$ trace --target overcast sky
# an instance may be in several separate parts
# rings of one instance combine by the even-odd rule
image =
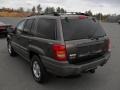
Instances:
[[[87,10],[90,10],[95,13],[101,12],[105,14],[120,14],[120,0],[0,0],[0,7],[4,7],[15,8],[24,7],[25,9],[30,8],[31,10],[32,6],[37,6],[35,5],[42,4],[40,5],[44,8],[43,9],[48,6],[52,6],[56,7],[59,6],[64,8],[69,11],[79,11],[83,12]]]

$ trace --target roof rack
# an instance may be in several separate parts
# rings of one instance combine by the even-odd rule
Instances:
[[[78,12],[67,12],[63,13],[53,12],[51,13],[44,13],[31,15],[29,16],[42,15],[52,15],[56,16],[65,15],[82,15],[89,16],[89,15],[84,13]]]
[[[78,12],[67,12],[62,14],[73,15],[82,15],[89,16],[89,15],[84,13]]]
[[[56,16],[65,15],[82,15],[89,16],[89,15],[84,13],[78,12],[67,12],[63,13],[53,12],[54,13],[41,14],[44,15],[52,15]]]

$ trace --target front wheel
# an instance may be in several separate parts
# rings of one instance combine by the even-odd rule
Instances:
[[[32,59],[32,66],[31,64],[32,69],[32,73],[35,80],[36,81],[39,83],[44,83],[47,79],[47,73],[45,68],[40,59],[37,55],[34,55]]]
[[[12,56],[16,56],[16,52],[14,50],[11,45],[11,42],[9,40],[7,47],[8,45],[8,51],[11,57]]]

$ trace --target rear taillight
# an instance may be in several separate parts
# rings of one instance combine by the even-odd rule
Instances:
[[[60,61],[66,61],[67,60],[66,47],[64,45],[58,44],[54,44],[53,46],[52,44],[52,48],[54,55],[54,59]]]

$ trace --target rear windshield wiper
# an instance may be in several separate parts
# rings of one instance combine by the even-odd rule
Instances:
[[[96,40],[102,37],[105,37],[107,35],[100,35],[96,36],[92,35],[88,35],[88,38],[92,40],[96,39]]]

